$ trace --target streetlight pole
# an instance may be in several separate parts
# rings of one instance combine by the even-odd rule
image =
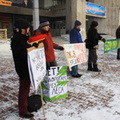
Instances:
[[[33,30],[37,29],[39,26],[39,0],[33,0]]]

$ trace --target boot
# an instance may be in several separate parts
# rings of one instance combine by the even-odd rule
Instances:
[[[77,75],[73,75],[71,76],[75,78],[79,78],[83,75],[78,73]]]
[[[102,71],[98,69],[97,64],[93,64],[93,71],[97,72],[101,72]]]
[[[93,68],[91,63],[88,63],[88,69],[86,70],[90,71],[93,71]]]
[[[30,113],[26,113],[28,114],[20,115],[20,117],[24,118],[29,119],[34,117],[34,115]]]

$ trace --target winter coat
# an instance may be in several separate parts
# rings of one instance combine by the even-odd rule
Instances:
[[[51,33],[43,30],[37,29],[34,33],[34,35],[46,34],[47,35],[44,41],[43,42],[45,50],[46,63],[47,61],[49,63],[55,61],[56,57],[55,59],[54,48],[55,46],[58,47],[60,46],[58,45],[53,42]]]
[[[80,32],[80,30],[74,27],[70,32],[70,43],[82,43],[82,38]]]
[[[116,37],[117,39],[120,38],[120,26],[118,29],[117,27],[116,33]]]
[[[21,79],[25,79],[29,78],[28,66],[27,61],[27,48],[28,46],[27,41],[29,37],[25,35],[23,35],[19,33],[15,33],[13,36],[13,38],[11,38],[11,48],[13,56],[15,67],[16,71],[18,75]]]
[[[87,37],[87,38],[85,42],[86,42],[86,48],[91,49],[95,46],[98,45],[98,41],[102,39],[102,37],[100,36],[95,28],[91,28],[88,30]]]

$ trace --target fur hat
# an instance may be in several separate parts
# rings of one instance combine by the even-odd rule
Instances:
[[[78,20],[75,21],[75,26],[80,26],[81,24],[82,23]]]
[[[93,21],[90,26],[93,27],[94,27],[98,26],[98,22],[94,21]]]
[[[17,19],[14,24],[15,28],[21,29],[25,29],[29,27],[30,27],[30,26],[29,22],[23,19]]]
[[[41,20],[40,23],[40,27],[42,27],[50,25],[49,21],[47,20]]]

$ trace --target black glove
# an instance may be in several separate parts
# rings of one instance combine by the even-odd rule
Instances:
[[[38,47],[38,43],[33,43],[32,46],[36,47],[37,49]]]
[[[107,41],[105,40],[107,39],[103,38],[100,40],[103,41],[105,43]]]
[[[63,50],[65,49],[61,46],[59,46],[59,50]]]
[[[54,46],[54,49],[63,50],[65,49],[61,46]]]

